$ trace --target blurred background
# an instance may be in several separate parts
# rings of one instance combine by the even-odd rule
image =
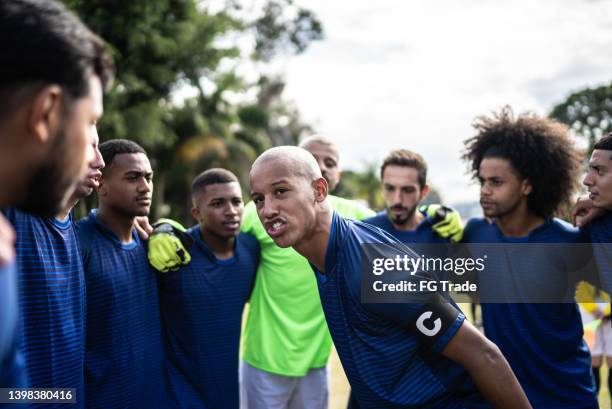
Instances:
[[[213,166],[227,167],[239,175],[246,193],[250,165],[258,154],[270,146],[297,143],[301,137],[317,132],[334,139],[340,147],[344,176],[336,194],[362,200],[377,210],[382,207],[378,181],[378,167],[383,156],[392,149],[407,148],[421,153],[430,166],[431,202],[443,202],[457,208],[465,218],[479,213],[476,186],[470,182],[460,158],[463,141],[473,133],[470,125],[474,118],[510,104],[517,113],[529,110],[561,120],[571,126],[578,145],[586,149],[604,133],[612,130],[612,52],[612,2],[608,0],[496,0],[382,1],[266,0],[65,0],[79,16],[111,45],[118,70],[117,82],[105,101],[105,114],[99,125],[100,139],[129,138],[142,144],[153,159],[156,173],[153,218],[170,216],[190,225],[188,192],[191,180],[198,172]],[[90,201],[82,203],[81,214],[94,204]]]

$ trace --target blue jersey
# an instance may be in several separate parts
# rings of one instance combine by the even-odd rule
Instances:
[[[84,277],[76,235],[70,218],[65,221],[36,217],[14,209],[6,211],[7,218],[13,223],[17,237],[16,246],[20,312],[22,325],[19,346],[24,356],[28,386],[33,387],[58,388],[76,388],[76,408],[84,407],[84,385],[83,381],[85,293]],[[61,404],[49,404],[38,407],[61,407]]]
[[[426,218],[419,224],[415,230],[406,231],[396,229],[389,219],[387,211],[386,210],[380,212],[373,217],[363,220],[364,223],[367,223],[380,228],[384,230],[402,243],[449,243],[450,241],[441,237],[435,233],[432,227],[435,223],[433,218],[427,216],[421,212]]]
[[[612,242],[612,212],[606,212],[605,215],[595,220],[589,225],[585,229],[593,246],[594,255],[601,277],[602,284],[605,291],[612,295],[612,245],[608,244]]]
[[[85,367],[85,377],[87,408],[127,407],[132,408],[167,408],[163,371],[162,338],[156,277],[148,262],[146,249],[134,230],[131,244],[123,244],[114,233],[98,220],[93,211],[88,217],[75,224],[81,247],[86,280],[87,296],[87,333]]]
[[[251,292],[259,259],[259,245],[255,238],[242,232],[236,238],[233,258],[224,260],[217,259],[201,238],[199,225],[188,230],[196,242],[190,250],[192,261],[177,271],[159,274],[160,301],[164,325],[166,354],[166,369],[169,394],[173,408],[239,409],[238,363],[242,312]]]
[[[446,304],[454,314],[442,331],[438,329],[435,343],[428,345],[414,330],[423,316],[423,304],[416,303],[392,304],[361,304],[361,245],[365,243],[399,243],[395,239],[377,227],[344,219],[334,212],[330,237],[325,256],[325,275],[314,268],[324,312],[336,348],[353,391],[362,408],[486,408],[490,407],[476,388],[471,378],[462,366],[440,354],[462,325],[465,317],[454,304]],[[417,255],[406,249],[413,258]],[[432,297],[440,294],[433,292]]]
[[[578,308],[575,303],[481,303],[485,335],[497,344],[510,364],[529,400],[534,408],[592,408],[597,404],[590,366],[590,355],[583,338],[583,328]],[[487,291],[495,291],[515,274],[527,274],[534,278],[529,286],[547,288],[558,286],[567,286],[568,279],[563,276],[568,269],[557,265],[561,256],[551,258],[543,246],[540,251],[529,252],[529,257],[510,257],[498,262],[491,256],[487,262],[487,269],[477,274],[481,300],[487,296]],[[519,238],[505,237],[496,225],[478,217],[469,221],[464,232],[464,243],[532,243],[583,243],[585,238],[577,229],[558,219],[549,219],[542,225],[531,231],[528,236]]]
[[[11,208],[6,213],[7,218],[13,223],[17,237],[16,246],[20,312],[22,325],[19,347],[24,355],[28,386],[40,388],[76,388],[76,407],[84,407],[83,365],[85,349],[85,279],[76,235],[70,218],[64,221],[37,217]],[[54,407],[60,404],[43,406]]]
[[[0,266],[0,388],[11,387],[23,387],[27,386],[25,382],[25,371],[23,365],[23,360],[17,349],[18,340],[17,335],[17,319],[18,315],[17,294],[17,285],[16,268],[14,262],[8,265]]]

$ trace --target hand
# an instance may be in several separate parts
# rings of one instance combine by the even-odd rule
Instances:
[[[138,234],[142,240],[147,240],[154,230],[152,226],[150,225],[149,220],[147,216],[141,216],[135,218],[134,226],[137,230]]]
[[[584,227],[595,219],[601,216],[606,212],[602,209],[594,207],[592,202],[588,195],[583,196],[579,197],[571,212],[572,223],[578,227]]]
[[[153,225],[154,230],[148,242],[148,256],[150,264],[156,269],[161,272],[175,271],[183,265],[189,264],[191,257],[187,250],[193,243],[193,238],[187,233],[185,228],[179,223],[169,219],[161,219]]]
[[[0,213],[0,266],[5,266],[13,262],[15,258],[14,242],[15,240],[15,233],[9,221]]]
[[[423,206],[419,209],[434,220],[435,224],[431,227],[440,237],[450,239],[451,242],[455,243],[460,242],[463,236],[463,224],[460,216],[458,212],[448,207],[437,204],[431,204],[433,205]]]

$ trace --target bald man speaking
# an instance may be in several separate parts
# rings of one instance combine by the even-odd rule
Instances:
[[[292,247],[311,263],[316,276],[323,309],[335,345],[352,388],[362,408],[531,408],[527,399],[500,350],[476,330],[453,303],[441,301],[444,295],[436,292],[419,294],[419,302],[397,304],[375,303],[361,303],[361,245],[365,243],[401,244],[378,228],[339,217],[327,200],[328,186],[314,157],[302,148],[285,146],[268,149],[253,164],[250,175],[252,199],[265,230],[279,247]],[[435,323],[432,331],[424,322]]]

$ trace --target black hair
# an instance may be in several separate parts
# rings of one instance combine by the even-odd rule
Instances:
[[[466,140],[463,159],[469,162],[470,170],[474,178],[478,178],[480,164],[484,158],[499,158],[508,160],[520,178],[529,180],[532,190],[527,199],[529,209],[543,217],[550,217],[569,204],[573,194],[578,187],[578,178],[581,167],[582,155],[574,146],[568,134],[566,126],[548,118],[539,117],[534,114],[526,113],[515,117],[511,108],[506,106],[498,113],[494,113],[492,117],[480,116],[472,123],[478,134]]]
[[[101,81],[104,89],[108,89],[114,75],[114,67],[103,40],[93,33],[72,13],[67,10],[63,4],[53,0],[1,0],[0,5],[0,117],[8,114],[23,98],[24,91],[29,94],[42,86],[49,84],[56,84],[62,87],[71,98],[79,98],[89,93],[89,77],[93,74],[97,75]]]
[[[146,151],[141,146],[134,142],[129,140],[121,139],[114,139],[105,142],[99,145],[99,150],[102,156],[105,163],[105,168],[103,169],[108,169],[111,165],[115,157],[120,154],[131,154],[142,153],[146,155]]]
[[[612,132],[611,132],[597,141],[593,146],[593,150],[597,149],[598,150],[603,150],[612,151]]]
[[[193,180],[191,188],[191,192],[192,196],[193,196],[202,191],[209,185],[216,184],[222,184],[234,182],[238,182],[237,178],[231,171],[221,168],[211,168],[201,173],[197,176]]]

